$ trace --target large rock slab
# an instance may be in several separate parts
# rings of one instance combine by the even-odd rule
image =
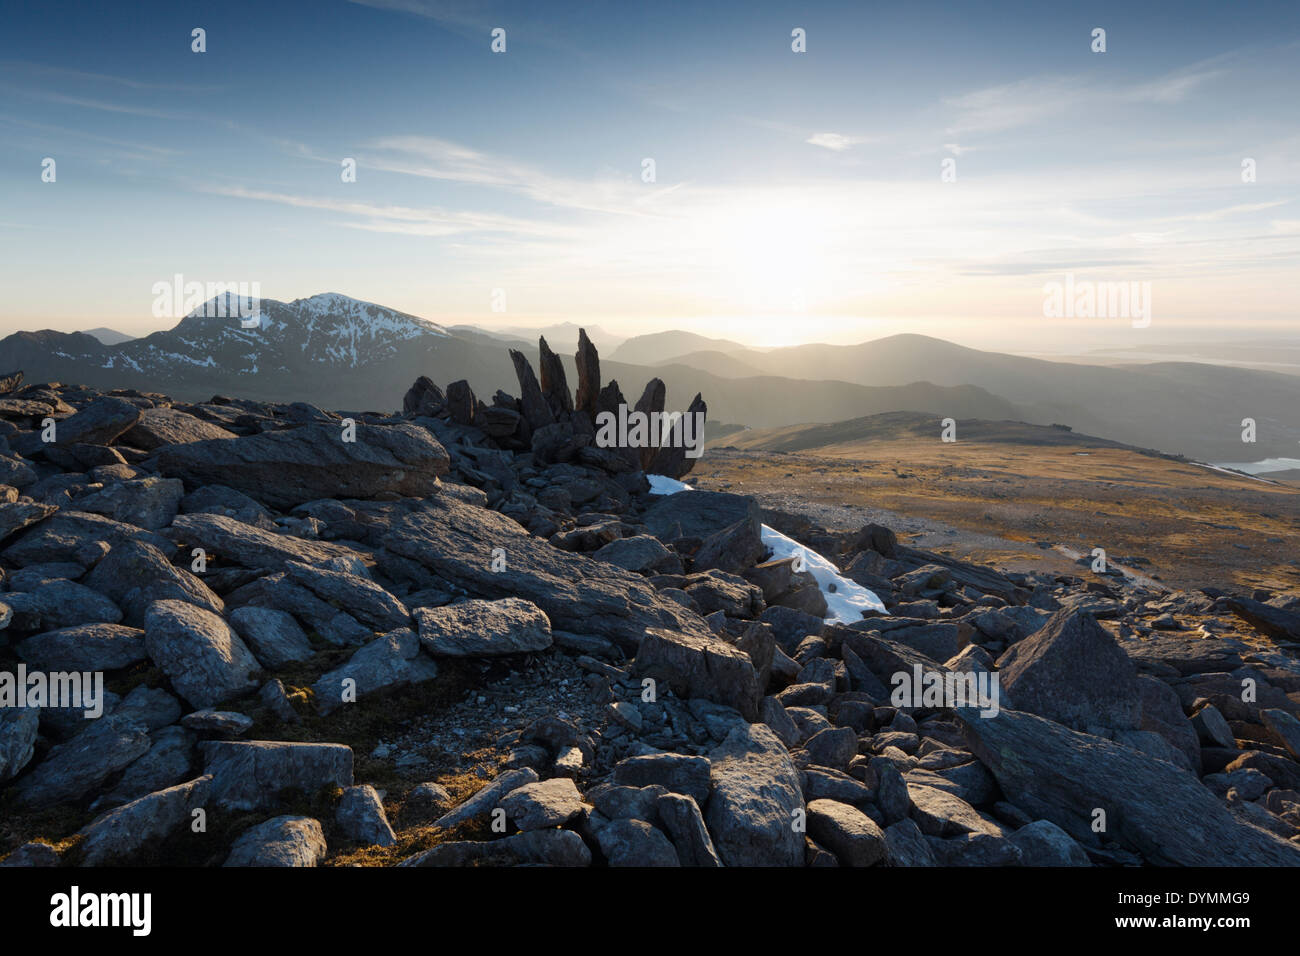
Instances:
[[[565,825],[589,809],[572,780],[558,777],[547,780],[526,784],[510,792],[500,801],[499,806],[514,823],[519,830],[526,831]]]
[[[258,661],[222,618],[202,608],[178,600],[162,600],[150,605],[145,618],[145,646],[151,660],[168,676],[177,692],[196,708],[208,708],[256,689],[256,683],[251,675],[260,668]]]
[[[47,632],[32,637],[22,643],[18,649],[20,656],[36,669],[46,671],[109,671],[124,668],[147,658],[143,631],[122,625],[103,623],[91,623]]]
[[[414,561],[478,598],[524,598],[539,606],[550,620],[552,628],[607,637],[625,650],[635,650],[648,626],[708,635],[703,619],[670,599],[663,598],[638,575],[556,548],[524,531],[516,522],[503,515],[441,495],[426,501],[420,509],[398,520],[382,541],[389,552]],[[493,572],[493,550],[504,550],[506,571]]]
[[[406,867],[513,865],[529,865],[582,867],[591,865],[591,852],[578,834],[570,830],[553,829],[524,832],[491,841],[460,841],[441,844],[405,860],[399,865]]]
[[[1240,617],[1262,632],[1274,638],[1293,641],[1300,641],[1300,613],[1243,597],[1234,597],[1229,600],[1229,607]]]
[[[1097,846],[1098,840],[1092,829],[1095,808],[1106,811],[1107,836],[1143,856],[1150,864],[1178,866],[1300,866],[1300,847],[1239,821],[1193,774],[1128,747],[1074,731],[1036,715],[1003,709],[996,717],[982,719],[974,709],[961,708],[957,711],[972,750],[995,776],[1007,800],[1034,817],[1049,820],[1085,846]]]
[[[271,532],[223,515],[196,513],[179,515],[174,521],[169,534],[188,548],[201,547],[221,565],[279,570],[290,560],[312,565],[326,563],[336,558],[361,559],[357,552],[344,546]]]
[[[152,451],[165,445],[180,444],[213,439],[231,439],[239,436],[216,424],[171,407],[156,407],[142,410],[136,423],[121,436],[122,444],[147,451]]]
[[[46,629],[50,630],[94,623],[119,623],[123,617],[122,611],[112,601],[92,588],[65,579],[53,579],[41,583],[29,592],[11,592],[5,595],[5,602],[12,612],[12,627],[30,631]]]
[[[693,491],[655,497],[640,519],[655,537],[667,542],[684,535],[705,538],[722,531],[742,521],[753,521],[761,524],[761,509],[752,497],[723,492]]]
[[[797,811],[805,808],[798,775],[786,750],[772,732],[763,725],[754,724],[735,728],[710,754],[713,787],[705,817],[718,853],[726,866],[802,866],[804,859],[804,835],[795,829]]]
[[[310,424],[296,428],[228,439],[218,439],[166,446],[156,453],[159,473],[184,479],[190,486],[219,483],[232,487],[267,505],[285,510],[301,503],[324,498],[372,498],[386,491],[416,498],[436,494],[439,476],[448,472],[451,460],[442,445],[426,430],[412,424],[378,425],[355,423],[355,441],[344,441],[340,425]]]
[[[174,544],[161,535],[96,514],[74,511],[61,511],[28,530],[3,552],[5,558],[20,566],[39,563],[72,562],[88,566],[103,556],[93,545],[97,542],[105,542],[113,549],[134,541],[141,541],[152,545],[168,556],[175,552]]]
[[[551,646],[553,641],[549,619],[533,602],[517,598],[506,598],[496,601],[472,600],[437,608],[419,608],[416,613],[419,629],[420,641],[428,652],[436,656],[467,657],[498,656],[539,651]]]
[[[147,795],[109,811],[88,824],[82,831],[83,839],[79,847],[83,865],[94,866],[126,862],[152,844],[165,839],[184,824],[188,824],[193,810],[205,806],[212,781],[211,776],[202,776],[193,780]]]
[[[138,723],[128,719],[108,716],[94,722],[85,730],[67,742],[54,747],[38,765],[13,788],[21,805],[47,807],[81,798],[97,790],[114,774],[123,769],[150,749],[151,741],[144,728]]]
[[[204,771],[213,777],[211,800],[214,805],[231,810],[252,810],[273,806],[281,790],[292,789],[312,797],[324,787],[346,788],[353,785],[353,754],[350,747],[340,744],[297,743],[270,741],[212,741],[201,746],[207,763]]]
[[[1066,610],[1055,613],[1038,632],[1012,646],[998,661],[1001,687],[1019,710],[1036,714],[1077,730],[1099,727],[1127,730],[1139,729],[1142,715],[1141,692],[1136,667],[1107,631],[1088,613]]]
[[[636,656],[635,667],[638,676],[665,681],[679,697],[699,697],[735,708],[748,721],[758,721],[762,692],[752,660],[746,652],[715,637],[686,632],[675,632],[658,628],[648,628]]]
[[[314,650],[308,637],[296,620],[290,614],[277,609],[250,605],[234,609],[229,616],[230,623],[264,667],[276,669],[284,667],[292,663],[309,659],[314,655]]]

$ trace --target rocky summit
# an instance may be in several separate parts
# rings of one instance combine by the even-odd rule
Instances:
[[[189,404],[153,392],[0,381],[0,865],[801,867],[805,866],[1300,866],[1300,594],[1171,589],[1141,578],[1004,571],[909,546],[887,527],[826,528],[728,491],[694,491],[678,483],[695,461],[674,446],[607,447],[596,440],[598,417],[629,407],[616,381],[602,382],[596,347],[581,333],[574,388],[543,338],[539,375],[521,352],[512,353],[520,394],[477,397],[466,381],[415,380],[392,414],[223,397]],[[657,378],[645,387],[634,411],[663,415],[666,389]]]

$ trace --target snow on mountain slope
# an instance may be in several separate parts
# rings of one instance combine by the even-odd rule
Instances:
[[[886,614],[886,608],[874,592],[841,575],[833,563],[820,554],[766,525],[761,525],[761,541],[772,553],[764,560],[776,560],[800,556],[805,570],[812,574],[825,598],[828,610],[825,620],[847,624],[862,620],[863,612],[871,610]],[[665,495],[694,490],[691,486],[675,479],[660,475],[647,475],[651,494]]]

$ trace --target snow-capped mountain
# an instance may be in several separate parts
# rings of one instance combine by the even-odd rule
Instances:
[[[0,341],[0,367],[24,369],[28,381],[59,380],[163,392],[195,401],[221,392],[277,399],[289,394],[334,407],[383,410],[400,404],[402,392],[421,373],[443,383],[464,377],[499,379],[511,369],[505,349],[485,346],[469,336],[454,334],[433,321],[331,292],[286,302],[262,298],[254,316],[241,318],[234,295],[209,301],[168,330],[108,346],[85,333],[19,332]]]

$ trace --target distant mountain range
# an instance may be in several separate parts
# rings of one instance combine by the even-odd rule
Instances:
[[[619,380],[628,402],[635,402],[647,380],[658,375],[668,386],[668,408],[684,408],[696,392],[704,393],[711,420],[767,428],[806,423],[833,423],[891,411],[911,411],[958,419],[1019,420],[1044,425],[1059,423],[1121,442],[1211,461],[1238,461],[1295,456],[1300,444],[1300,376],[1205,364],[1162,362],[1117,368],[1051,361],[976,350],[921,335],[899,335],[857,345],[810,345],[765,350],[676,330],[628,339],[601,357],[602,378]],[[244,329],[238,319],[191,314],[170,329],[108,345],[90,333],[19,332],[0,340],[0,373],[21,367],[28,381],[60,381],[163,392],[192,402],[223,393],[258,399],[309,401],[332,409],[385,411],[399,407],[405,390],[421,374],[442,385],[464,378],[486,402],[496,389],[518,393],[509,347],[536,359],[537,339],[465,326],[445,327],[429,320],[337,294],[323,294],[286,303],[262,299],[259,325]],[[577,327],[567,323],[549,328],[548,344],[564,357],[571,383],[577,380],[572,358]],[[1245,417],[1256,420],[1257,444],[1240,441]]]

